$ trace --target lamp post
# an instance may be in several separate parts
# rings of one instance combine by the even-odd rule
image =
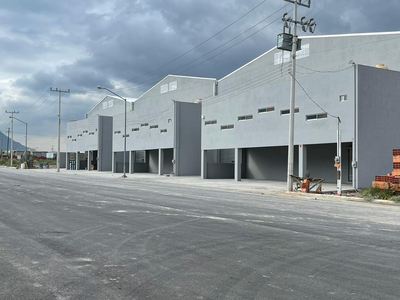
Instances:
[[[127,110],[126,105],[127,107],[127,101],[126,99],[107,88],[99,86],[97,86],[98,89],[102,89],[106,90],[116,96],[123,100],[124,102],[125,109],[124,110],[124,154],[123,169],[123,173],[124,173],[122,177],[125,178],[127,178],[126,173],[126,137],[127,115]]]
[[[27,161],[27,143],[28,135],[27,137],[28,131],[28,124],[25,122],[24,122],[21,120],[15,117],[12,117],[16,120],[24,124],[25,124],[26,128],[26,132],[25,147],[25,152],[24,157],[25,155],[25,161]]]

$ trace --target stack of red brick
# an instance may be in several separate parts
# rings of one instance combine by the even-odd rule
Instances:
[[[400,149],[393,149],[393,169],[392,173],[388,173],[385,177],[380,175],[375,176],[375,181],[372,182],[372,186],[375,187],[383,189],[392,189],[396,191],[400,192]]]

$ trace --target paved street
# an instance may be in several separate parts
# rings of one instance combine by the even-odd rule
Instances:
[[[210,299],[263,299],[400,299],[400,207],[333,199],[302,198],[232,192],[159,181],[140,178],[135,180],[89,176],[66,172],[58,174],[48,170],[19,170],[0,168],[0,299],[137,299]]]

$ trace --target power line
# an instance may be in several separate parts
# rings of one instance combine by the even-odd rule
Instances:
[[[47,92],[50,92],[46,89],[44,93],[34,102],[28,106],[24,108],[20,109],[22,110],[20,111],[25,110],[37,103]]]
[[[179,67],[169,71],[168,73],[171,73],[181,69],[203,58],[219,49],[228,44],[249,31],[268,19],[283,9],[284,6],[270,15],[249,28],[234,37],[228,41],[199,57]],[[240,44],[251,37],[263,30],[277,21],[281,19],[281,17],[277,18],[277,19],[263,27],[247,37],[231,46],[215,55],[187,69],[182,71],[185,72],[194,68],[220,55]],[[117,88],[117,90],[126,90],[135,88],[139,86],[155,80],[155,79],[164,77],[167,75],[158,75],[150,79],[133,85],[120,88]]]
[[[345,68],[337,70],[324,70],[326,71],[320,70],[316,70],[306,67],[299,65],[297,65],[301,68],[312,71],[315,73],[336,73],[340,72],[353,68],[353,66],[352,66]],[[308,74],[312,74],[314,73],[310,73]]]
[[[330,116],[334,118],[339,119],[339,117],[337,116],[335,116],[331,114],[323,108],[315,101],[314,101],[305,89],[296,78],[291,75],[309,99],[319,108],[325,113]]]
[[[174,62],[188,54],[206,43],[226,30],[245,17],[255,10],[267,1],[265,0],[264,0],[246,13],[224,28],[213,35],[194,47],[180,55],[164,64],[150,71],[138,76],[131,79],[125,81],[117,85],[120,85],[124,83],[129,82],[142,77],[162,68]]]
[[[29,111],[22,112],[23,114],[30,113],[28,114],[32,113],[37,112],[37,109],[43,105],[52,95],[50,92],[49,95],[37,106],[33,108]]]

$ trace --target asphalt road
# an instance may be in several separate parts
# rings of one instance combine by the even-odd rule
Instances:
[[[364,299],[400,299],[400,207],[335,200],[316,200],[275,196],[243,194],[140,180],[96,178],[65,173],[57,174],[44,171],[0,169],[0,299],[163,299]]]

